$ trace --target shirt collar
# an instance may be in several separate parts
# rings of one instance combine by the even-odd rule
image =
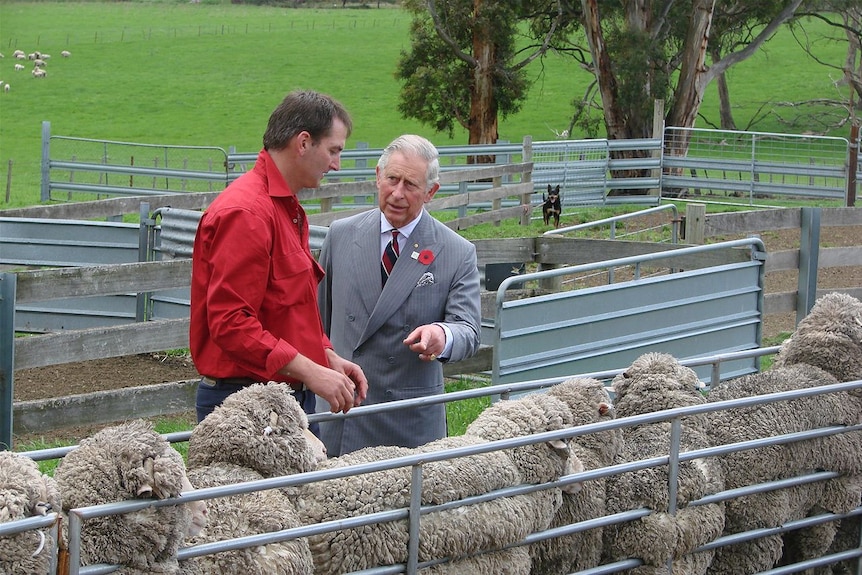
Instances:
[[[416,218],[404,226],[397,228],[400,234],[406,238],[409,238],[415,228],[418,224],[425,210],[423,209]],[[382,211],[380,215],[381,234],[387,234],[392,230],[396,228],[386,220],[385,216]]]

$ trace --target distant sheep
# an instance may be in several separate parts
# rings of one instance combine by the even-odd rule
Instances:
[[[8,93],[10,90],[10,85],[7,83],[3,85],[3,90]]]
[[[47,76],[47,72],[44,69],[40,68],[34,68],[31,72],[34,78],[43,78]]]
[[[53,511],[61,512],[60,494],[54,479],[41,473],[35,461],[23,455],[8,451],[0,451],[0,523],[41,516]],[[9,574],[15,573],[45,575],[49,573],[50,567],[58,545],[48,528],[29,530],[14,535],[0,536],[0,573]]]
[[[21,71],[25,69],[25,66],[21,64],[15,64],[14,66],[14,70],[17,71]]]
[[[138,499],[163,499],[179,497],[188,484],[182,456],[144,420],[136,420],[123,424],[106,428],[84,440],[61,460],[54,474],[62,497],[64,511],[99,504]],[[121,565],[123,574],[154,573],[178,573],[177,551],[186,537],[197,529],[193,517],[200,503],[171,505],[116,515],[89,519],[83,522],[81,537],[81,560],[84,565],[103,563]]]
[[[39,59],[34,60],[34,67],[39,68],[44,68],[46,65],[46,61],[45,63],[44,59],[39,58]]]

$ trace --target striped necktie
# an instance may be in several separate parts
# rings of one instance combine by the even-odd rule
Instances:
[[[394,266],[399,254],[398,239],[399,230],[393,229],[392,232],[392,238],[385,248],[383,253],[381,262],[382,266],[381,275],[382,273],[382,283],[385,284]]]

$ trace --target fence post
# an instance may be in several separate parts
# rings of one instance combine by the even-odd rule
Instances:
[[[13,390],[14,356],[15,308],[17,277],[15,273],[0,273],[0,450],[12,449],[13,409]]]
[[[42,121],[41,164],[41,201],[46,202],[50,200],[50,121]]]
[[[706,209],[704,204],[691,203],[687,205],[686,211],[685,228],[685,243],[693,245],[700,245],[704,243],[705,217],[705,213]]]
[[[859,124],[852,124],[851,129],[849,146],[848,163],[847,186],[846,203],[846,207],[855,207],[856,194],[858,182],[857,178],[859,145],[860,140],[859,136],[860,128]]]
[[[801,228],[800,235],[800,245],[796,313],[796,320],[797,324],[809,313],[816,299],[817,279],[817,274],[819,258],[819,244],[821,208],[802,207],[800,221]]]
[[[524,207],[521,217],[520,226],[531,226],[532,202],[532,193],[529,194],[524,194],[521,199],[521,203]],[[532,162],[532,136],[524,136],[522,143],[522,163]],[[522,173],[522,183],[532,182],[532,171]]]

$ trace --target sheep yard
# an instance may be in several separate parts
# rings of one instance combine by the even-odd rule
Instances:
[[[189,357],[182,354],[161,353],[157,354],[145,354],[71,363],[16,371],[14,401],[39,400],[78,394],[192,379],[196,377],[197,373]],[[839,270],[821,269],[821,279],[830,289],[862,285],[862,268],[846,267]],[[821,230],[823,246],[848,246],[859,245],[862,234],[862,228],[825,227]],[[794,329],[795,313],[767,315],[763,327],[764,341],[771,342]],[[798,230],[772,230],[762,238],[771,252],[798,247]],[[770,292],[795,291],[797,279],[793,273],[778,272],[769,275],[766,288]],[[62,438],[79,439],[93,430],[70,428],[51,432]],[[16,440],[25,443],[30,439],[23,435]]]

